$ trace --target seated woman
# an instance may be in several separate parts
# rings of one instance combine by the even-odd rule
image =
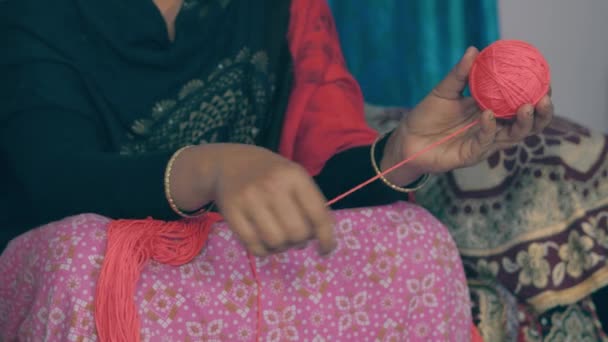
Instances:
[[[204,1],[161,0],[137,2],[62,0],[47,9],[33,0],[0,2],[2,45],[7,47],[0,57],[0,152],[6,167],[2,234],[12,240],[0,258],[0,333],[3,340],[90,340],[98,333],[100,340],[121,340],[119,336],[148,340],[306,340],[310,341],[392,339],[465,341],[471,339],[469,298],[459,254],[446,229],[423,209],[401,202],[405,194],[423,185],[427,175],[471,165],[545,127],[554,115],[549,95],[536,105],[522,105],[513,124],[498,123],[491,112],[481,112],[472,99],[461,96],[477,50],[469,49],[454,70],[391,133],[380,137],[365,124],[361,90],[345,68],[331,14],[324,0]],[[117,236],[127,236],[137,223],[146,222],[153,237],[157,228],[187,216],[208,217],[216,207],[226,222],[215,225],[201,252],[177,267],[154,261],[144,264],[134,295],[140,323],[118,321],[109,330],[104,309],[94,308],[96,286],[106,250],[116,252]],[[328,208],[327,201],[478,119],[482,124]],[[258,257],[252,273],[248,265],[248,252]],[[171,227],[189,227],[193,220],[181,220]],[[255,297],[259,294],[263,310],[257,313]]]

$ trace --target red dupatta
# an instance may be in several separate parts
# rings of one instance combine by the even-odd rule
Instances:
[[[288,37],[291,52],[294,61],[295,79],[286,117],[279,152],[284,156],[301,164],[313,175],[318,173],[329,158],[335,154],[352,147],[371,144],[377,136],[376,132],[367,125],[364,114],[364,101],[359,85],[348,71],[345,64],[331,12],[325,0],[293,0]]]

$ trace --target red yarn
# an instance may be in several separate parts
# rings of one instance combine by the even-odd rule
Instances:
[[[139,319],[134,301],[137,282],[142,269],[146,262],[152,259],[164,264],[176,266],[186,264],[199,254],[207,240],[212,224],[220,220],[221,215],[210,213],[203,218],[195,220],[185,220],[177,222],[166,222],[149,219],[143,220],[115,220],[109,224],[107,236],[107,250],[96,288],[95,305],[95,318],[97,330],[100,341],[123,342],[140,342],[140,330]]]
[[[549,65],[539,50],[527,42],[515,40],[499,40],[486,48],[478,55],[472,67],[469,77],[469,84],[472,95],[483,110],[491,109],[498,118],[510,118],[515,116],[517,111],[522,105],[529,104],[536,105],[548,92],[550,84],[550,70]]]
[[[251,272],[256,284],[256,297],[257,315],[257,319],[255,339],[256,342],[260,340],[261,336],[263,315],[262,314],[262,301],[261,290],[262,290],[260,278],[258,276],[255,256],[248,252],[248,258]]]

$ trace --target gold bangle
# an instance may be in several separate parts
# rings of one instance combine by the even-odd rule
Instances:
[[[377,164],[375,156],[375,151],[377,143],[384,137],[380,135],[374,142],[371,146],[370,151],[370,156],[372,165],[376,173],[379,177],[382,182],[389,187],[394,190],[399,192],[408,193],[414,192],[424,187],[430,178],[429,174],[425,174],[412,184],[407,187],[401,187],[394,184],[390,182],[387,178],[383,176],[381,171]]]
[[[206,212],[205,208],[198,210],[193,213],[187,213],[178,208],[173,199],[171,192],[171,183],[170,185],[171,175],[174,163],[181,153],[187,149],[192,147],[190,144],[189,146],[185,146],[177,150],[172,156],[168,162],[165,170],[164,181],[164,185],[165,195],[168,203],[171,209],[178,215],[185,218],[196,218],[201,216]]]

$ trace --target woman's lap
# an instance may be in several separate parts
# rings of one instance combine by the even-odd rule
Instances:
[[[447,230],[427,212],[410,204],[402,203],[390,206],[336,212],[339,247],[331,257],[323,259],[316,254],[314,247],[256,260],[262,292],[262,340],[387,340],[406,336],[411,340],[469,340],[471,320],[468,291],[458,252]],[[51,340],[85,340],[94,336],[93,295],[105,248],[105,229],[109,220],[95,215],[81,215],[47,225],[20,237],[11,243],[0,259],[0,330],[9,339],[19,335],[22,340],[37,340],[44,336]],[[215,227],[203,252],[187,265],[173,267],[153,262],[146,266],[139,281],[136,299],[141,322],[143,340],[253,340],[257,322],[256,287],[245,251],[224,224]]]

